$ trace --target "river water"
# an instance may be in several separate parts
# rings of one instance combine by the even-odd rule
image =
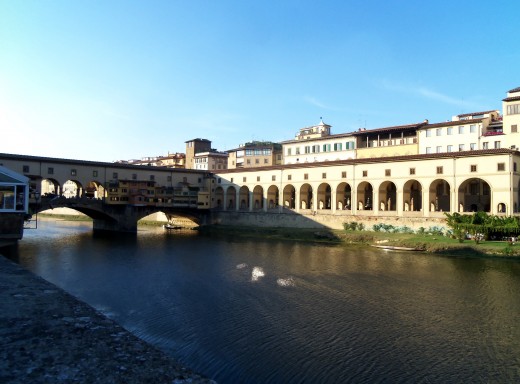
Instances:
[[[520,263],[503,260],[440,257],[418,253],[400,253],[350,246],[334,246],[204,235],[195,232],[167,233],[158,228],[140,230],[137,236],[111,238],[94,236],[89,223],[40,222],[37,230],[27,232],[18,247],[19,263],[90,304],[140,337],[164,350],[192,369],[223,383],[347,383],[409,382],[413,383],[520,382]]]

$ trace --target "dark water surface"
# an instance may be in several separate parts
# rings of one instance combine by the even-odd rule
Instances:
[[[141,230],[136,237],[109,238],[93,236],[90,223],[41,222],[38,230],[27,231],[18,248],[19,263],[97,308],[140,337],[160,347],[191,368],[222,383],[346,383],[408,382],[413,383],[520,382],[520,263],[500,260],[438,257],[419,253],[390,253],[375,249],[307,244],[204,236],[196,233],[166,233],[160,228]]]

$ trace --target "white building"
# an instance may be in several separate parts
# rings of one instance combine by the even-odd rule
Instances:
[[[321,121],[318,125],[300,129],[294,140],[281,142],[283,148],[284,164],[297,164],[351,159],[355,158],[356,138],[350,133],[331,135],[330,130],[331,126]]]

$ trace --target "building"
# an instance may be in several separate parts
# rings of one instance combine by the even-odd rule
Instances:
[[[215,171],[223,170],[227,169],[228,163],[228,153],[224,152],[220,152],[213,150],[206,152],[200,152],[195,154],[194,159],[194,169],[200,170]]]
[[[282,145],[267,141],[252,141],[244,144],[235,149],[227,151],[229,155],[228,162],[228,168],[231,169],[266,167],[282,164]]]
[[[24,223],[28,217],[29,209],[29,178],[0,165],[0,245],[5,245],[4,242],[22,239]]]
[[[196,169],[195,156],[196,154],[206,152],[211,152],[211,141],[206,139],[197,138],[185,142],[186,146],[185,169]]]
[[[343,160],[355,158],[356,140],[352,133],[338,134],[335,135],[331,134],[331,126],[324,123],[322,119],[318,125],[302,128],[295,136],[294,140],[285,141],[281,143],[283,147],[283,164],[292,164],[318,162],[328,161]]]

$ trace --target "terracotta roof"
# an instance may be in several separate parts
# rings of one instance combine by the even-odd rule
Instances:
[[[511,90],[508,91],[508,93],[511,93],[520,92],[520,87],[516,87],[518,88],[515,88]]]
[[[490,113],[495,112],[499,112],[496,110],[490,110],[488,111],[476,112],[461,114],[457,115],[457,117],[464,117],[468,116],[481,115]]]
[[[480,118],[476,119],[463,120],[455,121],[450,121],[438,123],[428,124],[420,127],[420,129],[425,129],[441,127],[450,126],[457,126],[474,123],[479,123],[483,121],[483,118]]]
[[[502,148],[500,149],[476,150],[452,152],[407,155],[383,157],[340,160],[320,162],[315,162],[291,164],[263,167],[239,168],[222,170],[214,173],[222,174],[227,173],[253,172],[261,170],[266,171],[271,170],[307,168],[325,167],[330,166],[357,164],[381,163],[407,161],[414,160],[420,161],[421,160],[441,158],[460,158],[489,155],[502,154],[518,154],[518,152],[507,148]]]
[[[361,135],[377,133],[391,132],[394,131],[415,130],[429,123],[425,122],[421,122],[423,123],[417,123],[405,125],[388,127],[374,129],[370,129],[353,132],[352,135],[356,136]]]
[[[351,132],[352,133],[333,134],[326,136],[311,139],[307,140],[298,140],[294,139],[280,142],[280,144],[301,143],[307,141],[316,141],[331,140],[340,138],[353,136],[353,133]]]
[[[520,100],[520,96],[516,96],[514,97],[509,97],[502,100],[504,101],[515,101]]]

